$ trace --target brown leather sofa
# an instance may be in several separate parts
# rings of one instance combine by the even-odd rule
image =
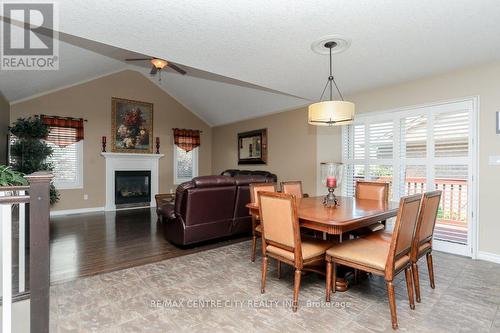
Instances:
[[[259,170],[247,170],[231,169],[227,169],[220,174],[223,176],[230,176],[232,177],[246,175],[258,175],[265,176],[272,179],[272,182],[277,182],[277,176],[271,172]]]
[[[178,186],[176,193],[175,204],[160,209],[163,216],[165,239],[177,245],[190,245],[204,241],[251,232],[251,220],[248,209],[244,206],[250,202],[249,183],[273,182],[276,176],[272,174],[268,176],[260,175],[222,176],[204,176],[195,178]]]

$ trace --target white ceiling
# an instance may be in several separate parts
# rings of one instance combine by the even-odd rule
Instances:
[[[498,41],[500,0],[379,0],[375,1],[329,0],[302,1],[294,0],[212,0],[160,1],[154,0],[129,1],[121,0],[65,0],[59,2],[60,31],[120,48],[167,59],[199,70],[196,75],[183,77],[171,74],[164,78],[164,89],[213,125],[235,121],[306,104],[306,101],[279,92],[314,100],[318,99],[326,80],[328,59],[311,51],[310,43],[325,35],[340,33],[352,40],[351,47],[343,53],[336,55],[334,60],[336,78],[342,90],[348,93],[400,82],[476,64],[500,59],[500,45]],[[53,74],[63,81],[72,75],[72,71],[80,73],[96,70],[111,71],[120,64],[111,59],[98,62],[84,49],[80,62]],[[17,85],[16,91],[28,90],[25,83],[17,83],[23,75],[9,74],[9,85]],[[273,91],[262,90],[258,87],[267,87]],[[45,80],[37,85],[45,86]]]

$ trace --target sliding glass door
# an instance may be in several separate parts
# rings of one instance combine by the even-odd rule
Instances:
[[[344,189],[346,195],[354,195],[355,181],[364,179],[391,183],[391,200],[398,200],[402,196],[438,189],[443,192],[435,232],[435,249],[465,255],[471,255],[471,229],[473,214],[474,193],[472,185],[475,168],[474,162],[475,108],[476,101],[472,99],[464,101],[454,102],[390,112],[362,115],[358,115],[354,124],[343,128],[343,159],[346,166],[346,178]]]

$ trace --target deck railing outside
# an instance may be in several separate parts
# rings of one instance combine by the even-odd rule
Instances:
[[[458,226],[467,226],[467,181],[462,179],[447,179],[434,179],[435,189],[442,191],[441,202],[438,214],[439,223]],[[405,185],[405,193],[409,195],[426,191],[426,178],[406,178]]]
[[[44,333],[49,332],[49,204],[49,186],[52,175],[44,171],[27,176],[29,186],[0,187],[0,205],[2,276],[2,333],[12,333],[12,305],[13,301],[30,298],[30,331]],[[26,269],[26,239],[29,239],[29,262],[28,269]],[[13,298],[13,276],[17,278],[17,291]],[[13,238],[17,239],[17,254],[12,251]],[[17,237],[13,237],[13,225],[17,219]],[[29,274],[28,290],[25,283],[27,271]],[[14,266],[16,270],[13,275]],[[15,262],[13,266],[13,257]]]

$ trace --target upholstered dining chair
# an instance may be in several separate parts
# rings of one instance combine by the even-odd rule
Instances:
[[[373,200],[384,201],[388,202],[389,192],[389,183],[385,182],[363,181],[357,180],[355,188],[355,197],[359,199]],[[355,237],[357,237],[371,233],[385,228],[385,221],[381,221],[373,224],[369,226],[352,231],[351,234]]]
[[[253,183],[249,185],[250,193],[250,197],[251,203],[258,203],[258,192],[277,192],[277,183]],[[255,260],[256,254],[257,238],[261,238],[261,233],[262,231],[260,223],[260,218],[253,213],[251,217],[252,221],[252,231],[253,239],[252,237],[251,261],[254,262]]]
[[[415,289],[415,294],[417,302],[421,302],[420,286],[417,261],[425,255],[426,256],[430,283],[431,289],[435,288],[432,253],[432,242],[434,230],[442,192],[438,190],[424,193],[422,203],[420,214],[419,221],[416,227],[410,258],[412,265],[412,270]]]
[[[309,197],[309,195],[308,194],[304,194],[302,188],[302,182],[300,181],[287,181],[285,182],[281,182],[281,190],[283,193],[292,194],[297,198]]]
[[[401,198],[393,233],[390,242],[380,241],[378,239],[358,238],[338,244],[327,250],[326,255],[327,266],[326,289],[326,301],[330,302],[330,292],[336,284],[336,268],[338,264],[362,270],[385,278],[388,292],[392,324],[393,329],[398,328],[393,280],[395,276],[405,270],[405,275],[410,308],[415,309],[414,301],[410,255],[414,233],[419,216],[422,194]]]
[[[326,250],[332,246],[333,242],[310,238],[301,236],[295,196],[283,193],[259,192],[259,215],[261,220],[262,232],[262,249],[263,253],[262,262],[262,269],[261,292],[265,293],[268,257],[275,259],[280,263],[282,262],[295,267],[293,303],[292,308],[294,312],[298,309],[298,297],[301,281],[301,277],[302,271],[313,271],[324,275],[324,259]]]

